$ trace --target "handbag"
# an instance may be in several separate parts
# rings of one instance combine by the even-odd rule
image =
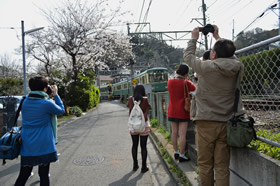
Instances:
[[[20,137],[21,127],[12,127],[11,131],[7,132],[1,137],[0,142],[0,159],[3,159],[3,165],[7,164],[6,163],[6,159],[12,160],[18,157],[19,153],[20,153],[21,139]],[[15,121],[14,122],[14,126],[16,126],[17,121],[20,111],[22,107],[22,104],[25,98],[25,96],[24,96],[21,101],[16,113]]]
[[[232,147],[236,147],[241,148],[245,147],[254,139],[256,139],[256,133],[254,129],[254,123],[255,123],[254,119],[246,114],[237,115],[238,104],[240,97],[240,83],[241,75],[240,70],[237,77],[237,80],[235,92],[235,96],[233,110],[233,114],[231,118],[227,121],[227,144]]]
[[[196,106],[196,100],[195,95],[192,95],[191,104],[190,111],[190,115],[193,119],[196,115],[196,109],[197,111]]]
[[[185,80],[184,81],[184,95],[185,103],[184,108],[186,112],[190,112],[191,110],[191,95],[189,94],[188,87]],[[186,90],[187,88],[187,92]]]

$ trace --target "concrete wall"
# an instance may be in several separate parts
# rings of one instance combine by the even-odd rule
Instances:
[[[230,161],[231,178],[230,182],[233,186],[237,185],[238,186],[247,186],[251,185],[256,186],[280,186],[280,161],[274,159],[255,150],[247,148],[238,149],[236,148],[231,148],[231,163]]]

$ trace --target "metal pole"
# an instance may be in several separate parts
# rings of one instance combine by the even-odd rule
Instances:
[[[26,80],[26,71],[25,56],[25,38],[24,25],[24,21],[21,21],[22,37],[22,50],[23,66],[23,71],[24,87],[24,95],[25,97],[27,93]]]
[[[132,86],[131,88],[132,94],[133,97],[134,87],[135,86],[133,86],[131,81],[133,80],[134,75],[134,71],[133,66],[134,62],[131,58],[130,60],[131,70],[131,78],[130,83]]]
[[[202,0],[202,4],[203,18],[203,26],[206,26],[206,19],[205,15],[206,9],[206,3],[205,5],[204,0]],[[208,50],[208,46],[207,35],[205,35],[205,49]]]
[[[278,28],[278,32],[280,36],[280,7],[278,7],[279,12],[278,15],[278,22],[279,20],[278,25],[279,23]],[[278,0],[278,6],[280,6],[280,0]]]
[[[234,39],[234,20],[233,18],[233,22],[232,35],[232,42]]]

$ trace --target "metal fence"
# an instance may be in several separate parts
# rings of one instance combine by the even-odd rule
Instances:
[[[280,35],[275,37],[236,51],[236,54],[243,63],[245,68],[244,71],[244,75],[241,84],[242,99],[247,113],[254,118],[256,122],[255,127],[256,131],[262,130],[262,131],[266,130],[276,135],[280,132],[280,46]],[[170,123],[167,116],[168,102],[169,99],[168,92],[163,92],[161,93],[153,93],[151,97],[152,105],[152,117],[159,120],[160,124],[170,131]],[[280,147],[280,137],[274,137],[274,140],[278,138],[278,142],[274,142],[267,138],[258,136],[258,139],[274,146]]]
[[[245,68],[244,73],[243,79],[241,83],[242,101],[243,99],[244,106],[248,114],[254,118],[256,122],[256,131],[260,130],[270,132],[275,135],[280,132],[280,36],[275,37],[250,46],[236,51],[236,54],[243,63]],[[260,140],[276,146],[280,147],[280,137],[273,138],[274,140],[278,138],[278,142],[274,143],[267,139],[259,137]]]

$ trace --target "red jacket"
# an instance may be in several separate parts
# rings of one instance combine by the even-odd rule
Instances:
[[[184,94],[184,79],[172,79],[168,80],[168,85],[167,85],[169,93],[169,97],[168,116],[170,118],[185,119],[189,119],[190,117],[190,113],[185,111],[184,108],[184,101],[185,103]],[[195,86],[191,81],[187,80],[186,81],[189,92],[194,91],[195,91],[196,87]],[[186,90],[187,92],[187,87]]]

